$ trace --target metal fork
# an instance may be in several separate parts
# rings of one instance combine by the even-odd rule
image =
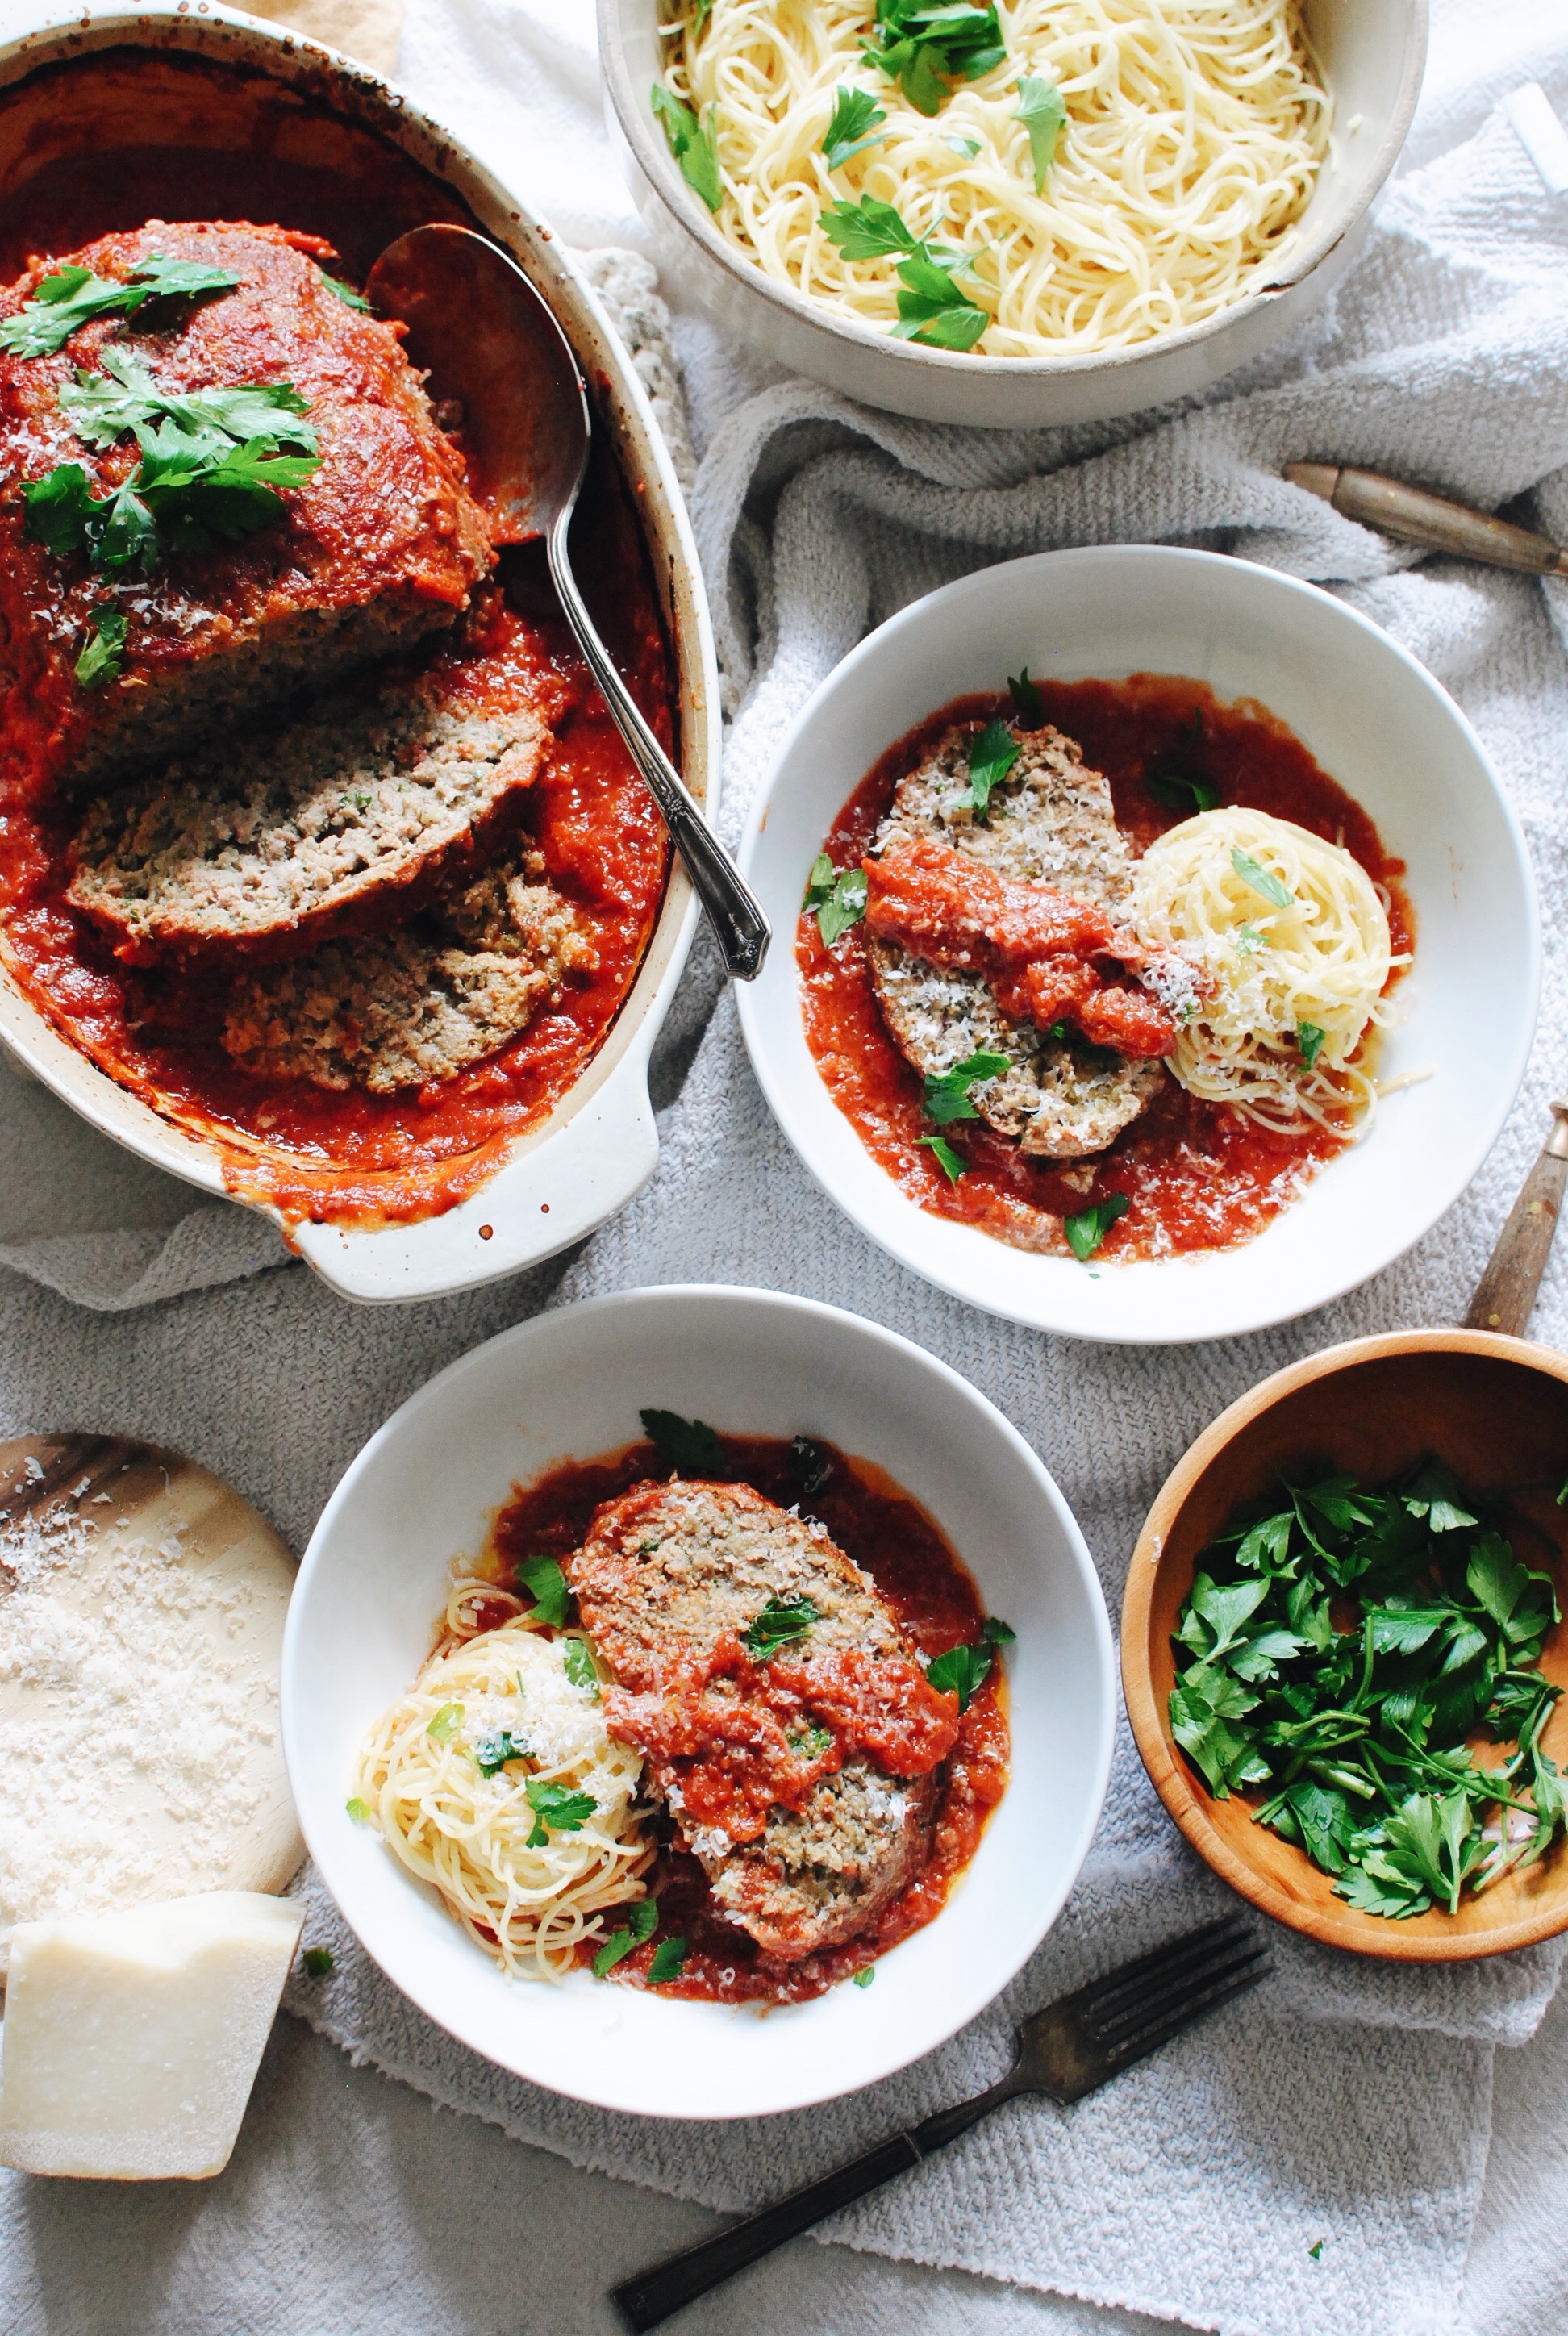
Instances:
[[[1018,2031],[1015,2059],[1009,2072],[987,2092],[934,2115],[792,2195],[621,2284],[611,2292],[630,2328],[640,2334],[824,2217],[917,2165],[1007,2101],[1036,2092],[1066,2106],[1100,2087],[1228,2000],[1256,1984],[1271,1970],[1271,1952],[1245,1920],[1233,1914],[1210,1922],[1125,1964],[1025,2019]]]

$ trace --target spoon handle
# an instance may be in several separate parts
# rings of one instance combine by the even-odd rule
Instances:
[[[654,798],[706,911],[729,977],[754,980],[762,969],[771,937],[770,922],[658,743],[614,664],[577,588],[565,543],[571,513],[570,504],[550,530],[547,546],[552,580],[568,621],[630,754]]]
[[[1524,1336],[1549,1256],[1568,1178],[1568,1102],[1557,1101],[1552,1106],[1555,1118],[1553,1128],[1520,1192],[1476,1288],[1464,1327]]]

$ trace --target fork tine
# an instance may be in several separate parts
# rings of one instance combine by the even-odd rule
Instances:
[[[1254,1935],[1245,1917],[1230,1913],[1182,1934],[1076,1990],[1071,2000],[1076,2010],[1093,2018],[1112,2011],[1122,2000],[1160,1981],[1170,1972],[1187,1968],[1193,1961],[1225,1952],[1242,1940]]]
[[[1269,1951],[1252,1935],[1245,1934],[1223,1943],[1220,1951],[1191,1961],[1132,1998],[1119,2001],[1109,2012],[1096,2010],[1086,2015],[1088,2024],[1098,2039],[1108,2046],[1120,2034],[1133,2031],[1179,2005],[1207,1984],[1228,1976],[1232,1970]]]
[[[1255,1956],[1194,1992],[1154,2023],[1139,2028],[1104,2048],[1107,2067],[1117,2072],[1148,2055],[1234,1996],[1249,1990],[1269,1974],[1272,1961],[1266,1949],[1261,1949]]]

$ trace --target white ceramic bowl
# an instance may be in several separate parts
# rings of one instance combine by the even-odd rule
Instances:
[[[1304,0],[1304,14],[1336,105],[1336,158],[1317,186],[1299,239],[1274,275],[1246,299],[1202,324],[1126,350],[1029,362],[958,354],[894,339],[885,331],[833,314],[763,274],[720,235],[706,207],[685,182],[648,102],[659,67],[658,25],[667,16],[660,0],[598,0],[599,46],[611,133],[665,277],[724,331],[766,356],[872,405],[927,420],[998,427],[1038,427],[1118,415],[1198,392],[1274,344],[1321,302],[1360,247],[1371,202],[1393,169],[1410,125],[1425,68],[1428,0]]]
[[[285,1751],[302,1830],[345,1918],[386,1974],[442,2026],[494,2062],[555,2090],[616,2109],[660,2117],[730,2117],[801,2107],[867,2084],[917,2059],[979,2012],[1011,1978],[1055,1921],[1085,1857],[1105,1793],[1114,1727],[1113,1654],[1105,1603],[1080,1533],[1049,1475],[1013,1427],[963,1379],[910,1343],[854,1316],[799,1299],[707,1286],[638,1290],[545,1315],[499,1337],[451,1367],[396,1413],[355,1459],[322,1516],[302,1564],[286,1631],[281,1689]],[[579,1972],[558,1986],[508,1981],[375,1837],[345,1814],[362,1733],[409,1684],[429,1651],[453,1555],[476,1551],[511,1486],[565,1457],[587,1458],[638,1437],[639,1407],[652,1403],[736,1432],[819,1435],[882,1466],[933,1515],[1018,1642],[1007,1650],[1013,1776],[969,1867],[937,1920],[880,1960],[874,1989],[837,1988],[809,2004],[755,2011],[609,1988]]]
[[[428,176],[449,216],[467,216],[513,254],[546,298],[577,352],[636,498],[677,663],[680,761],[688,787],[713,811],[719,784],[719,712],[711,630],[697,559],[678,484],[633,365],[594,295],[545,226],[452,134],[365,69],[283,28],[190,0],[151,0],[141,8],[39,9],[35,28],[0,44],[0,210],[14,203],[39,170],[131,141],[221,152],[250,143],[286,164],[355,170],[375,143],[401,151]],[[658,1143],[646,1081],[650,1051],[681,973],[699,910],[677,865],[637,980],[597,1056],[547,1119],[518,1142],[492,1178],[459,1207],[422,1222],[366,1229],[306,1224],[294,1229],[295,1246],[336,1290],[354,1299],[381,1302],[438,1295],[508,1275],[578,1241],[625,1204],[654,1172]],[[212,1193],[228,1191],[215,1146],[167,1121],[93,1065],[44,1020],[0,962],[0,1044],[93,1125],[139,1156]],[[238,75],[231,105],[191,104],[169,61],[195,56]],[[123,76],[128,67],[161,75],[127,97]],[[389,219],[389,238],[413,219]]]
[[[1221,555],[1166,548],[1119,547],[1053,552],[986,569],[909,606],[865,639],[815,692],[783,742],[752,813],[741,860],[778,937],[763,978],[738,999],[756,1076],[791,1143],[833,1198],[872,1237],[920,1274],[987,1310],[1038,1328],[1115,1343],[1182,1342],[1247,1333],[1307,1312],[1360,1283],[1400,1256],[1457,1199],[1489,1152],[1518,1089],[1534,1033],[1540,978],[1539,921],[1526,849],[1517,822],[1474,730],[1441,686],[1383,631],[1316,588]],[[1110,678],[1147,671],[1200,678],[1222,699],[1261,699],[1375,821],[1388,853],[1405,861],[1417,926],[1416,961],[1394,992],[1398,1022],[1385,1037],[1380,1076],[1420,1080],[1386,1099],[1367,1138],[1321,1167],[1300,1196],[1249,1244],[1222,1252],[1093,1267],[1026,1252],[917,1207],[873,1160],[823,1085],[804,1038],[792,933],[810,866],[842,803],[884,750],[920,721],[962,694],[998,688],[1025,663],[1041,678]]]

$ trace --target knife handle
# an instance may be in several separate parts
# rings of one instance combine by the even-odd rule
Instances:
[[[1516,1200],[1477,1286],[1464,1327],[1524,1337],[1550,1254],[1568,1175],[1568,1102],[1555,1101],[1552,1106],[1556,1121]]]
[[[1398,539],[1505,569],[1531,574],[1568,573],[1568,553],[1546,537],[1370,471],[1299,462],[1286,466],[1286,480],[1324,500],[1343,515]]]

